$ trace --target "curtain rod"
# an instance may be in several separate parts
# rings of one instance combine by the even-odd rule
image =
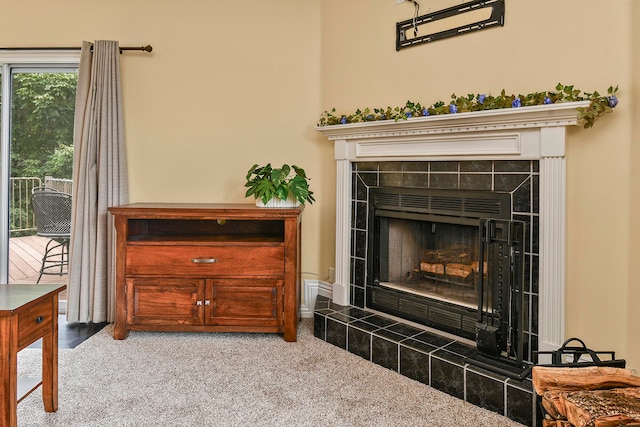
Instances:
[[[121,47],[119,48],[122,53],[122,51],[133,50],[138,50],[148,52],[152,52],[153,49],[151,45],[145,45],[147,46],[135,47]]]
[[[0,48],[0,50],[79,50],[82,48],[76,47],[7,47],[3,48]],[[152,46],[147,44],[146,46],[136,47],[119,47],[120,53],[124,51],[139,51],[152,52]]]

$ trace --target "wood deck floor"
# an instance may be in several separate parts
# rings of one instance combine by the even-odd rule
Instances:
[[[30,283],[35,284],[38,278],[44,252],[49,239],[38,236],[28,236],[24,237],[9,238],[9,284]],[[43,275],[40,281],[43,284],[68,284],[68,274],[60,275]],[[60,294],[60,300],[66,300],[66,290]]]

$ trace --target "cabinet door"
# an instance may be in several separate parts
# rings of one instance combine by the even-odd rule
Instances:
[[[210,325],[225,326],[250,326],[279,327],[283,325],[283,281],[268,279],[212,279],[207,281],[206,298],[207,302],[206,309],[206,323]]]
[[[204,320],[203,300],[204,292],[204,280],[200,279],[144,278],[128,278],[126,282],[127,318],[127,324],[150,325],[202,325]]]

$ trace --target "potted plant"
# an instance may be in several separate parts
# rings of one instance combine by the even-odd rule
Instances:
[[[311,204],[315,201],[313,193],[309,188],[309,179],[306,175],[304,169],[295,165],[290,166],[284,163],[281,168],[273,168],[270,163],[263,166],[255,164],[249,169],[246,175],[246,185],[247,189],[245,197],[254,196],[256,200],[256,205],[268,207],[287,207],[298,206],[307,202]]]

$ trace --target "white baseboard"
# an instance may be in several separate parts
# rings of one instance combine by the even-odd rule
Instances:
[[[317,296],[319,295],[331,298],[332,294],[332,284],[317,280],[304,280],[303,287],[304,285],[304,304],[301,305],[301,318],[313,318],[314,309]]]

